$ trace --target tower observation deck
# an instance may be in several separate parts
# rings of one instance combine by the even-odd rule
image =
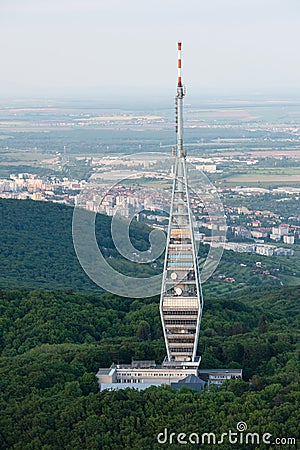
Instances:
[[[176,104],[176,121],[177,149],[174,167],[174,177],[166,249],[160,303],[160,311],[167,353],[165,364],[185,364],[189,362],[196,365],[200,364],[200,358],[196,356],[199,334],[203,305],[203,299],[199,274],[197,251],[195,242],[193,218],[191,211],[186,160],[186,152],[183,146],[183,101],[185,94],[185,89],[182,84],[181,67],[181,42],[178,42],[178,74]]]

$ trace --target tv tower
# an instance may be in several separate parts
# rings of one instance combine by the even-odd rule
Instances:
[[[100,390],[134,388],[138,390],[146,389],[154,385],[170,385],[178,389],[185,386],[198,390],[202,389],[204,385],[218,384],[228,379],[242,378],[242,369],[199,369],[200,357],[196,355],[203,307],[203,300],[200,281],[197,251],[194,234],[193,220],[190,204],[187,167],[186,166],[186,152],[183,147],[183,101],[185,94],[181,74],[181,42],[178,42],[178,76],[176,102],[176,114],[177,152],[172,148],[175,157],[173,173],[174,177],[163,275],[160,302],[160,311],[167,353],[162,365],[158,365],[152,360],[133,361],[129,364],[112,364],[110,368],[99,368],[97,375]]]
[[[195,243],[193,219],[190,204],[187,167],[186,166],[186,152],[183,146],[183,101],[185,94],[185,89],[182,83],[182,76],[181,71],[182,65],[181,52],[182,44],[178,41],[178,73],[176,103],[176,120],[177,150],[174,171],[174,177],[165,257],[160,304],[160,311],[167,353],[165,364],[173,363],[185,364],[189,362],[199,365],[201,358],[196,356],[200,327],[203,305],[203,299],[199,274],[197,251]]]

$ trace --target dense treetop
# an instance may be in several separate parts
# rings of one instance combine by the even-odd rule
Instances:
[[[99,393],[95,375],[99,366],[109,366],[112,361],[129,363],[133,359],[155,359],[161,361],[165,353],[158,310],[158,298],[134,300],[116,297],[109,294],[87,295],[54,291],[1,291],[0,300],[1,309],[0,336],[1,347],[0,368],[1,379],[0,416],[2,449],[129,449],[161,449],[155,437],[166,428],[173,432],[200,433],[213,431],[219,434],[235,428],[241,419],[247,423],[249,431],[260,433],[269,432],[275,437],[297,437],[299,418],[299,368],[298,329],[300,289],[280,289],[282,290],[249,292],[245,295],[230,299],[206,300],[201,332],[199,350],[203,357],[202,367],[243,367],[244,381],[228,382],[220,388],[197,393],[185,389],[179,392],[169,388],[153,388],[140,393],[131,390]],[[231,444],[223,444],[223,449],[232,448]],[[238,449],[256,448],[242,445]],[[176,444],[169,448],[182,448]]]

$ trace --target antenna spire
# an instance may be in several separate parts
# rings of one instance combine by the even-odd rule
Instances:
[[[180,40],[178,43],[178,81],[177,85],[178,87],[182,87],[182,77],[181,70],[182,66],[181,53],[182,44]]]
[[[176,102],[176,122],[177,144],[177,157],[185,157],[186,153],[183,149],[183,99],[185,95],[185,91],[182,82],[182,76],[181,71],[182,65],[181,54],[182,44],[180,40],[177,45],[178,51],[178,65],[177,63],[178,69],[177,89]]]

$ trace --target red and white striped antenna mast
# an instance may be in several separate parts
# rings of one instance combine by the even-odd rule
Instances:
[[[178,45],[178,80],[177,87],[182,87],[182,75],[181,73],[182,63],[181,54],[182,44],[179,40]]]
[[[183,99],[185,95],[185,91],[184,87],[182,83],[182,58],[181,56],[182,44],[180,40],[177,45],[178,53],[178,61],[177,65],[178,69],[177,88],[176,105],[176,121],[177,143],[177,157],[185,157],[186,153],[183,149]]]

